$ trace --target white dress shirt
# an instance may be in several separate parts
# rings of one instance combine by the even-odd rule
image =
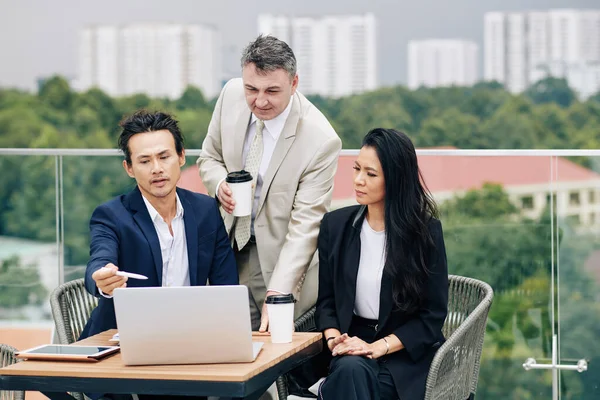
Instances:
[[[183,216],[184,210],[178,196],[176,195],[177,206],[176,215],[171,223],[173,234],[172,236],[167,224],[157,211],[142,194],[142,197],[152,220],[155,229],[158,236],[161,249],[161,254],[163,263],[162,268],[162,286],[190,286],[188,254],[187,251],[187,242],[185,232],[185,226]],[[107,298],[112,298],[112,296],[106,295],[98,288],[100,294]]]
[[[252,234],[254,230],[253,226],[262,188],[264,177],[271,160],[277,141],[280,136],[290,112],[293,100],[292,98],[284,111],[276,117],[270,120],[264,121],[263,136],[263,152],[256,185],[252,210],[252,221],[251,228]],[[245,165],[246,159],[253,139],[256,133],[256,122],[258,119],[253,113],[247,130],[243,149],[242,160],[242,165]]]
[[[360,235],[361,243],[361,250],[356,285],[356,292],[354,310],[354,314],[366,319],[379,320],[380,297],[382,276],[385,262],[385,231],[378,232],[373,230],[365,217],[363,222]]]
[[[163,264],[162,269],[162,286],[190,286],[188,254],[187,251],[187,242],[185,232],[185,226],[183,217],[184,211],[178,196],[176,194],[177,206],[176,214],[171,223],[173,234],[172,236],[167,224],[146,198],[142,196],[154,225],[159,239]]]

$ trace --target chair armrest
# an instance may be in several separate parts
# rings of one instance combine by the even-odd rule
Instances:
[[[477,380],[473,378],[478,374],[479,365],[489,308],[492,300],[485,298],[439,349],[433,359],[427,380],[425,400],[467,399],[476,390]]]

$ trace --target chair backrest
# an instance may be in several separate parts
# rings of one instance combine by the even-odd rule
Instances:
[[[455,347],[455,351],[460,351],[463,362],[459,362],[455,360],[457,369],[460,365],[464,373],[469,372],[471,376],[470,383],[470,393],[474,394],[477,387],[481,355],[487,322],[487,316],[493,300],[493,289],[486,283],[475,279],[459,276],[449,275],[449,285],[448,314],[442,331],[447,340],[447,344]],[[461,339],[457,341],[452,336],[456,331],[461,331]]]
[[[98,300],[87,292],[84,285],[84,279],[78,279],[63,284],[56,288],[52,293],[50,298],[51,308],[60,344],[71,344],[77,340],[90,317],[93,310],[97,305]]]
[[[489,296],[489,304],[491,304],[492,298],[491,287],[483,282],[470,278],[453,275],[449,275],[448,304],[448,312],[446,320],[443,327],[443,333],[446,338],[450,337],[451,335],[484,300]]]
[[[0,344],[0,368],[13,364],[17,362],[17,360],[14,356],[16,349],[11,346],[4,344]],[[4,391],[0,390],[0,400],[20,400],[24,399],[24,391]]]

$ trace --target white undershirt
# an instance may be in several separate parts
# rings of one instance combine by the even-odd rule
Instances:
[[[356,290],[354,310],[354,314],[366,319],[379,320],[380,297],[382,276],[385,262],[385,231],[378,232],[373,230],[365,217],[363,222],[360,235],[361,243],[361,250],[356,285]]]
[[[142,196],[154,225],[159,239],[163,264],[162,267],[162,286],[190,286],[189,269],[184,219],[183,220],[184,210],[177,194],[176,196],[177,206],[176,214],[171,223],[173,235],[171,235],[168,225],[146,198]]]

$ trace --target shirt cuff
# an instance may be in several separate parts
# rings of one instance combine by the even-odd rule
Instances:
[[[215,197],[220,201],[221,200],[219,196],[219,191],[220,185],[224,182],[226,178],[222,178],[218,183],[216,187]]]
[[[113,296],[111,295],[107,295],[103,293],[100,289],[99,287],[98,290],[101,296],[102,296],[109,299],[113,298]]]

